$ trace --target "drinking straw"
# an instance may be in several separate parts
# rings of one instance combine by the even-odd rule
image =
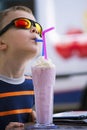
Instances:
[[[43,55],[46,60],[47,58],[47,54],[46,41],[45,34],[49,31],[53,30],[54,28],[55,27],[50,27],[52,28],[49,28],[43,31],[42,34],[43,43],[42,52],[42,57]]]
[[[41,39],[35,39],[35,42],[43,42],[43,40]]]

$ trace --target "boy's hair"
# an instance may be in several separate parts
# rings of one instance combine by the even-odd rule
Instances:
[[[27,12],[31,14],[33,14],[31,9],[25,6],[13,6],[9,8],[2,11],[0,11],[0,30],[1,30],[3,25],[4,17],[6,17],[9,12],[18,10],[22,10]]]

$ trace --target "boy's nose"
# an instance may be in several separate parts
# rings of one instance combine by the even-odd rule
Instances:
[[[37,33],[38,35],[38,32],[36,28],[37,27],[32,26],[30,30],[31,33]]]

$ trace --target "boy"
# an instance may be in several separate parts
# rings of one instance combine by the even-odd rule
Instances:
[[[34,116],[30,116],[34,113],[32,109],[32,108],[34,104],[34,93],[33,88],[32,79],[28,77],[28,78],[24,76],[24,72],[26,65],[26,63],[34,57],[39,53],[39,45],[34,40],[40,36],[41,36],[42,30],[42,28],[40,24],[35,21],[35,18],[32,12],[29,8],[22,6],[14,6],[1,12],[0,13],[0,105],[0,130],[7,130],[16,126],[17,127],[25,125],[22,123],[25,123],[29,121],[29,119]]]

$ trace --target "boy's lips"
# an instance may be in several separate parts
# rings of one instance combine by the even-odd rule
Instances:
[[[32,39],[30,40],[35,42],[36,37],[32,37],[34,38],[30,38]]]
[[[37,37],[35,36],[30,39],[36,43],[41,42],[43,42],[43,39],[41,37]]]
[[[37,45],[36,38],[32,38],[31,40],[32,44],[33,44]]]

